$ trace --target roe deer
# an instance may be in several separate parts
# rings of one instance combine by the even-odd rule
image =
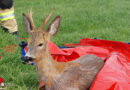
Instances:
[[[93,55],[86,55],[82,56],[75,60],[67,62],[58,62],[54,60],[53,59],[49,51],[48,47],[48,43],[50,39],[50,37],[55,35],[57,33],[60,23],[60,16],[56,16],[51,22],[46,30],[47,31],[44,31],[42,30],[44,26],[52,15],[52,11],[47,19],[44,15],[44,18],[43,23],[39,29],[37,31],[32,18],[32,11],[31,9],[28,16],[26,16],[23,12],[23,23],[25,31],[25,32],[29,34],[30,36],[28,40],[27,49],[26,55],[25,55],[24,59],[26,62],[31,61],[33,61],[35,64],[36,69],[40,80],[44,82],[45,84],[45,89],[48,90],[85,90],[89,89],[90,86],[99,70],[103,67],[104,63],[101,59]],[[40,90],[39,88],[38,90]]]

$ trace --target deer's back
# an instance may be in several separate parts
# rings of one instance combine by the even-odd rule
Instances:
[[[56,88],[53,90],[87,90],[89,88],[95,77],[101,68],[103,67],[104,63],[101,59],[93,55],[86,55],[82,56],[79,58],[73,61],[67,63],[67,66],[63,73],[59,77],[58,79],[54,81],[54,87],[52,88]]]

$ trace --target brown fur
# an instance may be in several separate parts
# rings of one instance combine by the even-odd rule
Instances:
[[[34,24],[32,25],[32,24],[24,14],[23,17],[23,21],[25,30],[29,30],[30,29],[30,32],[28,32],[30,36],[28,40],[28,46],[27,52],[25,56],[31,57],[34,58],[33,62],[35,62],[35,66],[40,80],[44,81],[46,90],[87,90],[91,85],[95,77],[101,68],[103,67],[104,63],[101,59],[93,55],[86,55],[82,56],[77,59],[73,61],[67,62],[58,62],[52,59],[48,47],[48,43],[50,39],[51,36],[55,35],[59,27],[60,21],[60,17],[58,16],[53,20],[46,31],[36,30],[31,30],[31,27],[29,28],[29,26],[30,26],[34,26]],[[27,22],[29,24],[31,24],[27,26]]]

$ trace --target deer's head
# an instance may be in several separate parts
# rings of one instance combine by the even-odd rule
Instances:
[[[45,51],[48,50],[48,43],[50,39],[50,37],[55,35],[57,33],[60,23],[60,16],[56,16],[51,22],[46,30],[43,30],[44,25],[45,25],[50,18],[52,14],[52,10],[49,15],[47,19],[45,15],[44,14],[44,19],[42,24],[40,28],[37,30],[34,24],[32,16],[32,11],[31,9],[29,13],[27,17],[23,12],[23,23],[25,32],[30,36],[27,42],[27,50],[26,54],[24,58],[25,62],[32,61],[39,60]]]

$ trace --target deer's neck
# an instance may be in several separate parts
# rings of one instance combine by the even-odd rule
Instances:
[[[61,63],[57,62],[51,58],[53,57],[51,56],[49,51],[47,47],[46,50],[44,50],[42,54],[44,54],[40,56],[42,56],[40,61],[39,59],[37,63],[36,61],[36,66],[39,77],[39,78],[45,82],[47,82],[51,83],[51,80],[53,80],[57,78],[57,77],[61,75],[61,74],[65,68],[66,64],[65,63]]]

